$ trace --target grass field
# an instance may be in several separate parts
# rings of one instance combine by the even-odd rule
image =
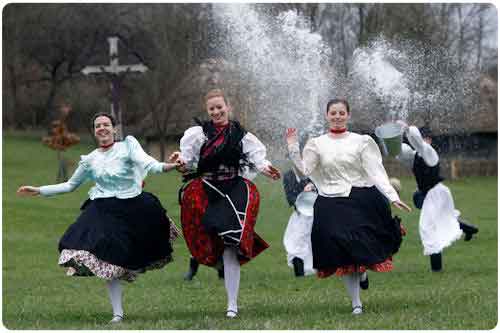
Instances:
[[[56,154],[41,144],[40,139],[18,135],[3,136],[3,299],[3,324],[9,329],[215,329],[221,330],[244,329],[326,329],[330,330],[401,329],[447,329],[451,330],[492,329],[497,325],[497,215],[497,177],[472,178],[446,183],[452,189],[456,205],[465,217],[480,227],[480,234],[470,242],[459,241],[444,251],[444,272],[430,273],[428,257],[423,256],[418,236],[418,211],[400,214],[408,233],[395,260],[395,270],[390,273],[370,273],[370,289],[361,294],[365,310],[363,316],[353,317],[350,312],[350,300],[341,280],[336,277],[320,280],[315,277],[296,279],[286,264],[286,256],[282,243],[282,236],[291,211],[285,201],[281,183],[272,183],[260,176],[256,181],[262,196],[257,231],[271,244],[270,248],[250,263],[243,266],[239,301],[240,318],[231,321],[224,317],[226,300],[224,287],[213,269],[202,266],[193,282],[186,282],[181,278],[187,267],[189,255],[183,239],[175,241],[174,261],[162,270],[149,272],[124,288],[125,322],[114,326],[107,325],[111,311],[104,282],[95,278],[69,278],[57,264],[58,257],[57,244],[59,237],[78,215],[80,204],[86,199],[89,183],[72,193],[50,198],[20,198],[14,195],[18,186],[24,184],[40,185],[54,182],[57,169]],[[173,218],[179,221],[179,211],[176,200],[180,180],[176,172],[151,176],[146,179],[146,189],[158,195]],[[82,144],[66,153],[76,163],[78,156],[91,150],[91,144]],[[414,183],[413,179],[402,179],[404,200],[410,204]]]

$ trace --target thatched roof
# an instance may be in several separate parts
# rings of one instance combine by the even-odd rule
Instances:
[[[468,124],[470,132],[498,132],[498,83],[491,77],[485,75],[481,77],[480,84],[480,106],[477,112],[473,114],[474,121]]]

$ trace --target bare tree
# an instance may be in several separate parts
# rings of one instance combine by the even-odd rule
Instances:
[[[54,118],[55,112],[54,103],[59,92],[66,82],[79,78],[81,69],[86,63],[94,58],[100,42],[116,30],[120,31],[126,35],[138,30],[131,27],[127,23],[130,12],[126,6],[118,6],[86,4],[12,4],[7,7],[4,17],[6,17],[12,37],[6,38],[8,48],[5,52],[8,59],[23,58],[23,66],[31,69],[29,75],[25,75],[21,81],[16,82],[16,87],[26,86],[44,93],[44,104],[37,107],[41,113],[36,116],[46,124],[48,120]],[[15,66],[11,73],[22,71],[21,65],[11,61],[11,66]]]
[[[197,81],[192,70],[201,57],[208,51],[199,45],[207,40],[208,23],[209,17],[207,13],[210,5],[180,4],[169,4],[167,5],[152,5],[145,7],[142,18],[145,28],[153,38],[154,52],[151,56],[151,71],[139,81],[136,93],[145,108],[142,119],[148,119],[147,124],[154,126],[153,131],[159,139],[161,160],[165,158],[167,136],[178,116],[174,114],[175,106],[182,104],[186,93],[193,87],[187,86]]]

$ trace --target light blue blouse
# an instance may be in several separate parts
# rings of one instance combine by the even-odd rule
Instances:
[[[53,185],[40,186],[40,194],[44,196],[49,196],[62,193],[70,192],[74,190],[85,181],[90,180],[95,181],[95,185],[90,189],[89,194],[90,199],[115,197],[120,199],[131,198],[139,195],[142,191],[142,182],[148,172],[157,173],[162,172],[165,164],[157,161],[157,160],[145,153],[138,141],[132,136],[127,136],[124,141],[115,143],[111,148],[106,151],[102,152],[96,149],[87,155],[82,155],[78,167],[67,182]]]

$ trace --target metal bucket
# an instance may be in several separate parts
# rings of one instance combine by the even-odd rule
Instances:
[[[379,140],[380,144],[382,148],[382,153],[386,156],[390,156],[394,157],[398,155],[401,151],[402,140],[403,128],[400,124],[396,123],[386,123],[379,126],[375,129],[375,134]]]
[[[308,191],[310,192],[303,192],[298,195],[296,200],[295,202],[295,206],[298,212],[303,215],[308,216],[313,216],[314,214],[314,204],[317,197],[316,193],[312,191]]]

